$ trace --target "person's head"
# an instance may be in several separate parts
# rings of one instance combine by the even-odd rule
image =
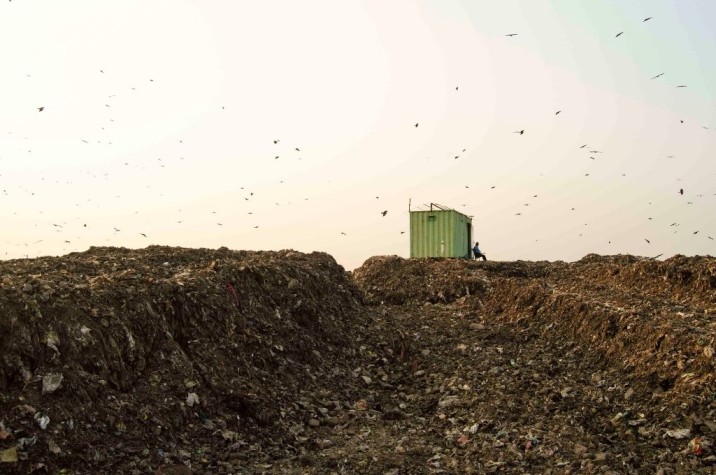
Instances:
[[[476,241],[475,246],[479,246],[479,242],[477,242]]]

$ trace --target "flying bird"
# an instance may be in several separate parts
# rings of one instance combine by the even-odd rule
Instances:
[[[650,241],[649,240],[645,238],[644,240],[648,243],[650,243]]]
[[[515,133],[517,133],[521,135],[525,134],[524,133],[524,129],[517,131],[512,132]]]
[[[557,111],[556,110],[555,115],[557,115],[561,113],[561,110]]]
[[[417,128],[419,124],[420,123],[416,123],[414,126]]]
[[[44,106],[39,107],[37,108],[39,112],[42,112],[44,110]]]
[[[275,144],[277,144],[281,141],[277,139],[272,142]]]
[[[679,85],[675,87],[679,88],[685,88],[688,86],[684,85]]]
[[[683,188],[680,188],[679,192],[682,196],[684,193],[684,192]]]
[[[344,232],[341,232],[342,235],[348,235]]]
[[[623,33],[624,32],[620,32],[614,37],[618,37],[622,35]]]
[[[644,19],[643,22],[645,22],[651,19],[652,19],[652,17],[648,17]]]
[[[507,34],[504,36],[510,37],[519,35],[516,33],[512,33],[511,34]]]
[[[665,73],[660,73],[650,79],[655,79],[663,75]]]
[[[579,148],[581,149],[586,147],[588,145],[586,144],[585,144],[580,147]]]
[[[147,236],[147,235],[143,233],[138,233],[141,235],[146,238]]]

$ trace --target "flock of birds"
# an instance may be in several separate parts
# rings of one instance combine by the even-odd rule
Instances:
[[[596,160],[595,155],[602,153],[602,151],[594,149],[591,147],[587,148],[589,144],[582,144],[579,148],[588,151],[590,160]],[[59,231],[63,230],[64,224],[52,223],[52,227]],[[519,129],[512,132],[520,136],[524,136],[526,132],[525,129]],[[665,71],[651,77],[651,80],[655,80],[665,75]],[[38,113],[42,113],[46,110],[45,105],[37,106]],[[379,212],[382,217],[386,217],[389,211],[388,209],[384,209]],[[251,192],[243,198],[248,201],[254,196],[254,192]],[[148,238],[148,235],[144,232],[138,232],[136,233],[144,238]],[[37,244],[44,241],[42,240],[38,240],[31,243],[25,243],[25,247],[31,244]],[[272,144],[277,145],[281,144],[281,139],[274,139]],[[510,33],[505,35],[508,37],[515,37],[519,35],[519,33]],[[292,147],[294,152],[301,152],[301,148],[297,146]],[[620,31],[615,35],[616,39],[623,35],[625,31]],[[679,188],[677,193],[683,196],[685,192],[683,188]],[[113,232],[117,233],[121,232],[121,228],[113,227]],[[687,84],[678,84],[676,88],[686,88]],[[643,18],[643,23],[652,20],[652,17]],[[280,158],[281,154],[273,154],[274,159],[277,160]],[[561,114],[562,110],[561,109],[554,112],[554,116]],[[89,141],[84,138],[80,139],[83,143],[89,144]],[[165,166],[160,157],[158,160],[161,167]],[[345,236],[349,235],[344,231],[340,231],[340,235]],[[414,123],[414,128],[419,128],[420,122]],[[643,240],[650,244],[651,240],[645,237]],[[217,221],[216,226],[223,226],[223,223]],[[675,227],[679,226],[679,223],[672,223],[671,226]],[[699,229],[693,232],[694,236],[699,233]],[[65,240],[64,243],[71,244],[71,240]],[[105,74],[105,70],[99,70],[100,74]],[[86,229],[88,227],[86,223],[81,226]],[[514,215],[521,216],[522,212],[518,212]],[[459,91],[459,86],[455,86],[455,91]],[[455,159],[459,159],[460,154],[454,156]],[[494,190],[497,187],[494,185],[489,188]],[[2,191],[7,197],[7,190],[2,190]],[[176,224],[181,224],[183,220],[178,220]],[[713,236],[707,236],[708,239],[713,240]],[[703,126],[703,129],[709,130],[709,127]],[[129,167],[129,163],[125,162],[124,165]],[[259,228],[259,225],[254,225],[253,228]],[[463,147],[462,152],[465,152],[467,149]],[[400,234],[404,234],[406,231],[400,231]],[[136,90],[136,88],[132,86],[131,90]],[[684,124],[684,120],[680,120],[680,123]],[[469,189],[469,185],[465,185],[465,188]],[[525,203],[524,206],[529,206],[529,203]],[[109,103],[104,105],[109,108]],[[537,198],[537,193],[532,198]],[[103,178],[108,179],[106,175],[105,174]],[[247,214],[253,214],[250,210]],[[148,81],[154,82],[153,78]],[[381,197],[377,196],[374,198],[378,199]],[[242,186],[240,190],[245,190]],[[181,157],[179,158],[182,160],[185,158]],[[280,203],[275,203],[276,205],[280,205]],[[575,207],[570,209],[574,211]],[[217,212],[213,211],[211,212],[215,214]],[[179,143],[183,143],[180,139]],[[585,176],[589,176],[588,172]],[[308,200],[308,198],[304,198],[304,200]],[[672,158],[674,156],[668,156]],[[462,206],[466,206],[464,203]]]

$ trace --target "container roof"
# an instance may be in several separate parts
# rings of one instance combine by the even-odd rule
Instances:
[[[418,205],[415,209],[410,211],[433,211],[437,210],[442,211],[457,211],[446,206],[435,203],[427,203],[429,204]]]

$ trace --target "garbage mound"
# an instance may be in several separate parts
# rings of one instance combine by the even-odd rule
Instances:
[[[403,259],[396,256],[375,256],[349,274],[327,254],[188,249],[155,246],[140,250],[97,248],[61,257],[0,262],[0,473],[255,474],[359,473],[388,475],[450,473],[712,473],[716,468],[716,259],[676,256],[662,262],[643,257],[589,255],[577,262],[479,262],[460,259]]]
[[[154,246],[141,250],[95,247],[65,256],[0,262],[0,468],[26,474],[37,469],[54,473],[138,473],[174,463],[200,470],[204,464],[231,456],[241,460],[294,456],[304,427],[337,423],[335,416],[352,398],[352,373],[358,351],[370,349],[372,342],[364,341],[368,327],[389,337],[391,330],[370,325],[362,304],[362,296],[341,266],[325,253],[304,254],[292,251],[260,252],[179,248]]]
[[[452,259],[404,259],[394,256],[374,256],[353,272],[356,282],[363,289],[368,303],[413,304],[457,302],[485,315],[487,322],[499,319],[561,331],[568,338],[623,366],[630,373],[652,387],[670,391],[672,402],[681,404],[697,392],[714,395],[716,390],[714,348],[716,344],[716,258],[675,256],[664,261],[631,256],[600,256],[591,254],[576,262],[486,262]]]
[[[716,466],[716,273],[716,258],[675,256],[664,261],[632,256],[600,256],[592,254],[575,263],[481,262],[452,259],[403,259],[392,256],[373,257],[353,274],[372,305],[400,316],[401,328],[413,337],[405,358],[412,362],[413,392],[433,418],[432,431],[446,433],[445,440],[431,442],[445,448],[428,459],[434,470],[462,472],[531,471],[538,467],[550,470],[619,473],[712,473]],[[407,450],[422,442],[416,438],[399,445]]]

